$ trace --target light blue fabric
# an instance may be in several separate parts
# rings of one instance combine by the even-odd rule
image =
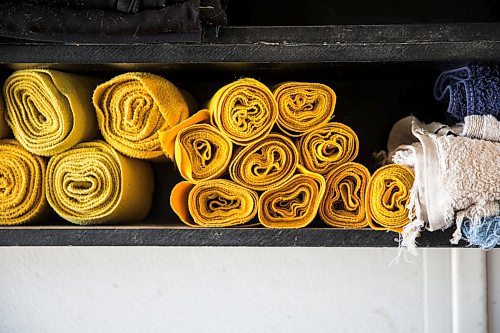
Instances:
[[[490,249],[500,245],[500,215],[495,217],[489,217],[482,220],[480,224],[476,225],[469,220],[465,220],[462,225],[462,239],[466,240],[470,245],[477,246],[483,249]]]

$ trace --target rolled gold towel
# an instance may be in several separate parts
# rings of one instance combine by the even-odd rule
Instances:
[[[318,83],[296,82],[288,82],[278,85],[274,90],[274,95],[276,99],[279,111],[279,115],[277,121],[278,126],[282,131],[291,136],[300,136],[327,123],[332,117],[334,112],[336,101],[336,94],[331,88],[323,84]]]
[[[97,87],[93,96],[93,102],[96,109],[99,127],[106,141],[123,154],[134,158],[145,159],[157,159],[163,156],[159,140],[158,131],[171,128],[187,118],[189,114],[189,105],[188,100],[179,89],[174,86],[171,82],[159,76],[147,73],[132,72],[119,75]]]
[[[160,144],[163,151],[166,156],[171,159],[174,159],[175,155],[175,143],[178,133],[182,130],[192,125],[205,122],[209,122],[210,118],[210,112],[205,109],[199,111],[185,120],[171,128],[166,130],[159,130],[159,136]]]
[[[153,190],[153,175],[151,167],[147,162],[129,158],[118,153],[108,144],[102,141],[94,141],[79,144],[70,150],[52,157],[48,163],[46,183],[48,202],[61,217],[73,223],[87,225],[110,223],[121,223],[138,221],[146,217],[151,206]]]
[[[172,191],[170,200],[171,206],[174,211],[185,224],[194,227],[228,227],[243,224],[254,218],[257,212],[258,197],[257,193],[231,181],[222,179],[215,179],[202,182],[195,185],[185,181],[177,184]]]
[[[8,77],[3,87],[7,113],[6,119],[15,137],[28,151],[41,156],[51,156],[69,149],[78,143],[94,138],[98,132],[95,114],[91,101],[92,92],[96,84],[95,80],[53,70],[35,69],[17,71]]]
[[[9,136],[10,132],[10,130],[6,122],[5,117],[5,106],[3,102],[3,98],[1,96],[0,98],[0,139],[6,138]]]
[[[0,140],[0,225],[16,225],[28,222],[36,222],[42,215],[48,206],[45,195],[44,180],[46,168],[46,162],[40,157],[34,155],[26,150],[15,140],[8,139],[4,140]]]
[[[409,223],[408,210],[406,207],[410,199],[410,193],[414,180],[414,175],[412,171],[406,167],[396,164],[391,164],[378,169],[372,176],[367,189],[367,211],[370,217],[369,223],[372,228],[378,230],[391,230],[397,232],[401,232],[404,226]]]
[[[238,152],[235,156],[229,167],[229,173],[231,178],[237,183],[251,189],[259,191],[263,191],[276,186],[279,186],[292,177],[298,164],[298,152],[292,141],[283,135],[275,133],[271,133],[264,138],[245,147]]]
[[[368,227],[370,219],[366,210],[366,190],[370,178],[370,174],[367,168],[358,163],[352,162],[348,162],[337,167],[328,174],[326,182],[326,192],[319,210],[320,215],[323,221],[329,225],[334,227],[355,229],[356,228]]]
[[[299,172],[279,187],[275,187],[263,192],[259,200],[259,205],[258,214],[260,222],[265,226],[271,228],[301,228],[306,226],[313,221],[316,216],[325,191],[325,180],[321,175],[307,171],[304,167],[298,166]]]
[[[310,132],[301,138],[297,144],[300,156],[301,163],[311,171],[324,175],[326,175],[336,167],[344,163],[352,161],[357,157],[359,146],[359,142],[356,134],[349,126],[336,122],[332,122]]]
[[[244,78],[229,84],[219,89],[210,101],[209,106],[213,123],[236,144],[246,145],[267,135],[271,130],[275,123],[278,116],[278,110],[276,102],[272,93],[267,86],[254,79]]]

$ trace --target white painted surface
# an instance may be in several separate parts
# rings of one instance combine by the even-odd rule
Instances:
[[[452,309],[452,333],[468,333],[472,332],[479,333],[487,333],[488,329],[487,300],[487,284],[486,253],[479,249],[451,249],[451,256]]]
[[[488,306],[489,328],[489,333],[496,333],[500,332],[500,249],[495,249],[487,252],[487,256],[488,286]]]
[[[400,260],[399,265],[389,265],[396,253],[396,249],[226,248],[0,248],[0,332],[270,332],[420,332],[424,331],[423,255],[411,259],[412,265]]]

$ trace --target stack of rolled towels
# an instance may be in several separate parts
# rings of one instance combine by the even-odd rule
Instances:
[[[152,169],[148,161],[165,159],[160,147],[158,131],[170,129],[188,117],[191,98],[167,80],[159,76],[143,73],[129,73],[120,75],[103,84],[92,78],[51,70],[35,69],[17,71],[8,77],[3,86],[4,103],[0,105],[0,212],[0,225],[16,225],[40,221],[50,211],[49,206],[61,217],[76,224],[87,225],[107,223],[120,223],[138,221],[146,217],[151,207],[154,183]],[[16,140],[6,139],[12,134]]]
[[[358,154],[359,144],[356,133],[347,125],[332,121],[336,103],[336,93],[329,87],[320,83],[288,82],[269,88],[258,80],[243,78],[220,88],[209,101],[208,106],[172,128],[160,131],[160,143],[165,154],[174,160],[185,181],[176,185],[171,193],[171,206],[182,221],[191,227],[222,227],[258,223],[270,228],[299,228],[307,226],[319,215],[327,225],[342,228],[368,228],[399,231],[409,222],[407,207],[414,176],[409,168],[395,164],[383,167],[371,175],[366,167],[354,161]]]
[[[389,137],[388,148],[389,154],[394,162],[412,169],[415,173],[415,181],[411,191],[411,198],[409,204],[409,218],[411,222],[403,228],[401,245],[415,253],[417,238],[423,228],[432,231],[442,230],[455,226],[455,231],[451,243],[456,244],[461,238],[473,245],[487,249],[500,245],[500,70],[498,66],[486,66],[472,65],[441,73],[436,82],[434,92],[438,100],[448,102],[447,113],[449,117],[448,124],[436,123],[425,124],[413,117],[404,118],[395,124]]]
[[[327,225],[340,228],[370,228],[400,232],[409,221],[407,206],[414,177],[410,168],[395,164],[383,167],[371,174],[366,167],[354,161],[358,155],[359,143],[356,133],[347,125],[332,121],[337,98],[335,92],[323,83],[287,82],[271,88],[256,80],[247,78],[238,80],[220,88],[210,100],[207,109],[198,110],[192,97],[163,77],[146,73],[124,73],[104,82],[92,78],[46,69],[18,70],[6,79],[3,88],[4,104],[0,104],[0,225],[15,225],[42,221],[51,210],[69,222],[85,225],[142,221],[148,214],[152,204],[154,181],[150,162],[174,160],[180,175],[185,179],[171,190],[170,204],[182,222],[193,227],[224,227],[257,223],[270,228],[299,228],[307,226],[319,215]]]

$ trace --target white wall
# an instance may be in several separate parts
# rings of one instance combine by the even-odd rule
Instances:
[[[394,249],[285,248],[0,248],[0,332],[274,332],[423,332],[423,255],[412,258],[413,264],[403,262],[389,266],[396,253]]]

